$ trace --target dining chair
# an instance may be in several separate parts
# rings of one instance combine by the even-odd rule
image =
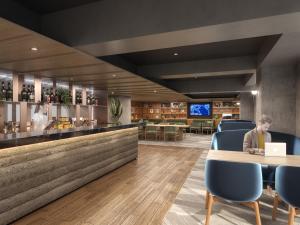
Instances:
[[[202,122],[198,120],[193,120],[189,129],[189,131],[191,134],[194,129],[195,131],[195,133],[199,133],[201,129],[202,125]]]
[[[261,225],[261,222],[259,208],[259,204],[258,200],[262,193],[263,188],[262,179],[261,165],[254,163],[242,163],[225,161],[213,160],[207,160],[205,168],[205,181],[207,189],[207,203],[206,201],[207,211],[205,225],[209,225],[211,213],[212,213],[212,207],[214,203],[220,201],[221,199],[227,201],[240,203],[250,207],[255,210],[256,220],[256,224]]]
[[[139,125],[141,126],[138,126],[138,139],[141,140],[145,139],[145,127],[143,125]]]
[[[299,208],[300,208],[300,167],[284,166],[280,166],[276,168],[275,181],[275,189],[277,193],[274,200],[273,214],[272,216],[274,221],[276,219],[277,209],[279,200],[281,200],[285,202],[289,205],[289,210],[288,225],[292,225],[294,224],[295,216],[299,214],[300,214]]]
[[[213,132],[213,120],[207,120],[205,121],[204,121],[201,127],[202,134],[204,134],[204,131],[208,132],[207,133],[207,135],[209,131],[211,135]]]
[[[147,125],[145,128],[145,139],[146,141],[148,137],[151,136],[153,137],[154,135],[156,141],[158,136],[157,127],[155,126]]]
[[[176,138],[180,136],[179,135],[177,127],[173,126],[166,126],[168,127],[164,127],[164,141],[166,141],[166,137],[167,138],[171,136],[175,137],[174,138],[174,142],[175,141],[178,139]]]

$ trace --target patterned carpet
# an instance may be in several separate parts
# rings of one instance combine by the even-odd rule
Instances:
[[[185,183],[178,194],[172,206],[169,210],[164,219],[163,225],[195,225],[204,224],[206,212],[204,207],[206,190],[204,184],[204,168],[207,151],[209,144],[207,141],[208,136],[198,136],[198,142],[203,139],[205,142],[196,144],[202,147],[202,153],[191,172]],[[236,204],[228,204],[216,203],[213,208],[213,212],[210,224],[213,225],[246,225],[255,224],[255,216],[252,209]],[[273,200],[271,196],[265,192],[260,200],[260,208],[262,223],[264,225],[287,225],[288,216],[287,211],[287,206],[282,203],[279,207],[278,216],[277,221],[272,221],[271,217]],[[295,225],[300,225],[300,218],[296,218]],[[192,140],[197,136],[191,136]]]

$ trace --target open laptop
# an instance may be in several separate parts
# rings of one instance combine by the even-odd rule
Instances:
[[[278,156],[285,157],[286,155],[286,143],[277,143],[274,142],[270,143],[265,143],[265,156]]]

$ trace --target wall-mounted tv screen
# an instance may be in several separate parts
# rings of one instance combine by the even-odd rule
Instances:
[[[212,103],[210,102],[203,102],[199,103],[188,103],[188,117],[193,118],[211,118],[212,116]]]

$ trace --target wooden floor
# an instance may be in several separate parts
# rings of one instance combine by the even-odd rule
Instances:
[[[138,160],[130,163],[107,175],[40,209],[14,223],[16,225],[121,225],[145,225],[157,225],[161,224],[164,217],[196,161],[202,152],[192,148],[182,148],[140,145]]]

